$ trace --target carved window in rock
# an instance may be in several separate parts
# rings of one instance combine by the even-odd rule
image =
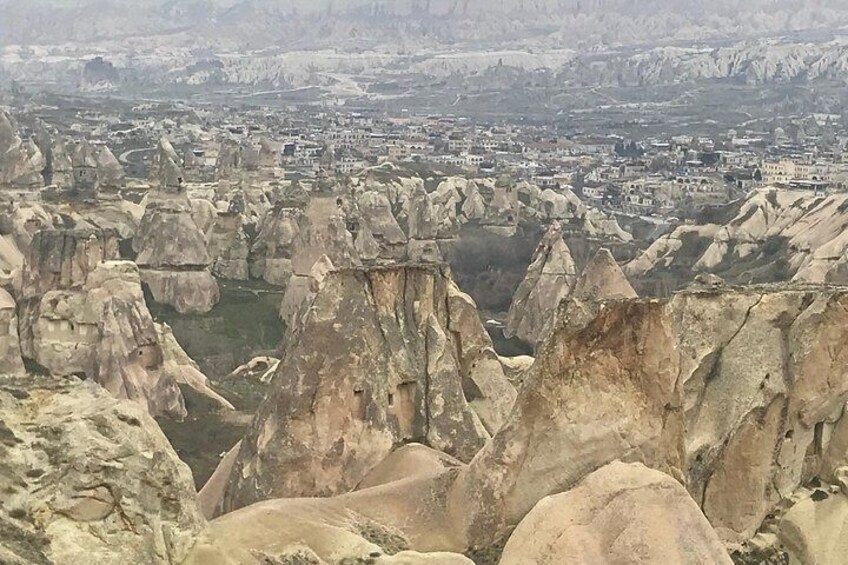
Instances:
[[[366,400],[364,390],[358,389],[353,390],[352,417],[363,422],[366,416]]]
[[[416,406],[417,386],[417,382],[413,381],[399,384],[396,388],[394,392],[389,394],[389,403],[390,411],[394,414],[397,419],[399,427],[399,432],[403,439],[412,439],[414,434],[414,425],[417,412]]]
[[[814,427],[814,435],[813,444],[815,451],[815,455],[819,456],[823,455],[824,451],[824,422],[817,422]]]

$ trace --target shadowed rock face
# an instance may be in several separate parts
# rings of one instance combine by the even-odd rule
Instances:
[[[76,383],[44,377],[0,378],[0,491],[0,562],[13,564],[84,563],[122,564],[137,563],[181,564],[205,524],[199,512],[190,470],[180,461],[152,418],[136,403],[114,399],[94,383]]]
[[[409,267],[351,270],[328,273],[298,327],[276,373],[267,396],[241,446],[225,500],[225,508],[232,509],[266,498],[286,496],[320,496],[343,492],[356,486],[369,470],[387,456],[395,446],[412,441],[424,443],[468,462],[490,435],[486,428],[497,430],[516,394],[505,378],[471,300],[457,290],[441,266]]]

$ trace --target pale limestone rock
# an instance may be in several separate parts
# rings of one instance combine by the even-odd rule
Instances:
[[[554,314],[548,317],[539,336],[539,342],[543,341],[558,324],[567,324],[580,327],[586,324],[595,317],[605,301],[634,299],[638,296],[609,250],[601,247],[583,269],[573,287],[559,305],[554,308]]]
[[[191,473],[176,455],[153,419],[135,403],[114,399],[93,383],[74,383],[43,377],[25,377],[16,379],[0,378],[0,446],[4,452],[0,486],[5,494],[0,499],[0,560],[12,563],[43,563],[124,565],[130,563],[181,564],[206,524],[198,511]]]
[[[160,270],[144,268],[141,271],[143,284],[149,288],[155,302],[172,306],[178,313],[207,313],[220,301],[220,291],[216,278],[207,270],[192,270],[186,271]]]
[[[360,259],[364,263],[373,264],[379,260],[382,251],[380,245],[372,233],[369,225],[361,225],[355,239],[355,249]]]
[[[461,210],[466,221],[482,221],[486,215],[486,204],[479,191],[474,183],[470,183],[465,195],[465,199]]]
[[[264,279],[268,283],[280,286],[286,286],[292,274],[292,257],[294,242],[299,232],[304,213],[301,208],[292,206],[287,203],[277,204],[273,210],[268,212],[260,224],[259,233],[251,250],[251,276]]]
[[[29,247],[22,279],[22,298],[38,297],[52,290],[67,290],[82,289],[90,273],[102,262],[118,258],[118,242],[114,233],[97,230],[46,230],[36,232]]]
[[[185,384],[210,397],[224,407],[232,408],[229,403],[209,389],[206,379],[175,341],[169,330],[155,325],[144,301],[139,271],[135,263],[109,260],[116,253],[112,239],[100,232],[55,230],[37,233],[24,273],[24,284],[20,309],[21,349],[24,356],[32,359],[52,372],[59,375],[82,374],[101,385],[116,397],[134,400],[142,404],[154,415],[166,414],[179,418],[186,415],[184,401],[177,384]]]
[[[572,291],[572,296],[581,300],[613,300],[638,298],[637,294],[608,249],[600,248],[582,271]]]
[[[245,224],[245,217],[239,213],[219,213],[209,230],[207,236],[209,254],[212,259],[212,272],[220,278],[236,280],[249,280],[249,266],[250,242],[244,228]]]
[[[542,499],[520,523],[507,541],[499,565],[587,564],[600,565],[620,563],[664,565],[670,563],[685,565],[716,564],[731,565],[732,561],[705,517],[682,485],[669,476],[641,465],[614,462],[588,475],[574,489]]]
[[[31,140],[22,141],[18,139],[4,152],[0,153],[0,186],[4,185],[19,188],[37,188],[44,185],[44,179],[42,175],[46,163],[43,155],[35,142]]]
[[[198,493],[198,501],[200,510],[204,517],[210,520],[220,515],[222,510],[224,494],[231,477],[231,474],[241,446],[241,440],[235,446],[225,453],[216,469]]]
[[[110,149],[107,146],[103,145],[98,148],[96,155],[97,175],[97,180],[99,189],[112,190],[116,190],[124,185],[126,174],[122,166]]]
[[[493,435],[500,429],[510,412],[517,396],[515,389],[507,377],[503,366],[494,349],[490,336],[481,323],[476,305],[469,295],[463,293],[452,280],[448,288],[447,303],[449,315],[448,330],[461,338],[458,344],[463,391],[467,400],[489,433]]]
[[[443,263],[441,251],[437,243],[433,240],[422,240],[410,239],[407,246],[407,261],[414,263]]]
[[[184,176],[181,166],[181,160],[179,156],[171,143],[165,136],[159,140],[152,166],[153,181],[160,191],[171,193],[181,192],[183,190]]]
[[[72,153],[71,162],[73,170],[73,178],[72,187],[74,192],[91,195],[95,194],[98,188],[97,175],[97,166],[96,150],[91,144],[85,141],[76,144]]]
[[[289,334],[297,331],[301,326],[303,317],[308,313],[308,309],[327,275],[336,270],[329,258],[325,255],[315,262],[308,277],[300,276],[295,276],[290,279],[280,306],[280,317],[286,325]]]
[[[433,206],[428,194],[423,186],[419,186],[412,194],[409,201],[408,224],[408,235],[410,239],[425,240],[432,240],[436,238],[438,234],[437,223]]]
[[[388,250],[406,243],[407,238],[392,212],[392,207],[390,201],[385,195],[375,191],[366,191],[359,196],[356,202],[363,222],[380,245]]]

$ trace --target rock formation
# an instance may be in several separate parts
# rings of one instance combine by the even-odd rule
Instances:
[[[397,446],[414,440],[468,461],[504,419],[515,394],[506,379],[470,300],[457,290],[440,266],[337,271],[328,274],[291,339],[264,402],[241,446],[224,505],[228,510],[270,497],[327,495],[351,489]]]
[[[179,312],[208,312],[218,301],[220,296],[217,282],[210,272],[211,261],[204,236],[192,218],[192,208],[186,196],[161,193],[150,193],[146,207],[132,246],[138,254],[136,260],[140,270],[142,281],[149,289],[155,302],[171,305]]]
[[[45,158],[34,140],[23,140],[18,136],[17,125],[11,117],[4,112],[0,110],[0,186],[6,186],[14,188],[36,188],[44,185],[44,178],[41,174],[45,168]]]
[[[507,319],[505,333],[508,337],[514,336],[529,343],[536,343],[545,325],[560,301],[568,295],[576,281],[577,275],[576,267],[569,250],[561,235],[561,228],[559,222],[553,222],[536,249],[526,275],[515,294]]]
[[[165,329],[155,325],[145,304],[138,269],[134,263],[110,260],[117,256],[116,240],[103,232],[54,230],[37,233],[23,273],[22,299],[20,307],[21,347],[24,357],[31,359],[52,373],[60,375],[81,374],[98,383],[115,396],[140,402],[154,415],[166,414],[178,418],[185,416],[186,408],[178,384],[185,384],[212,398],[223,406],[230,407],[228,403],[209,389],[205,379]]]
[[[133,563],[182,564],[205,524],[199,512],[190,470],[180,461],[152,418],[135,403],[114,399],[97,385],[42,377],[0,378],[0,492],[0,561],[14,565],[60,563],[100,563],[114,565]]]
[[[252,277],[262,279],[271,284],[285,286],[293,273],[292,258],[294,242],[299,232],[305,209],[309,200],[307,193],[300,185],[295,183],[285,192],[280,197],[272,209],[268,211],[258,225],[258,234],[251,248],[250,255],[250,273]]]
[[[158,143],[152,166],[152,178],[153,182],[161,191],[171,193],[183,191],[184,176],[181,167],[181,160],[179,156],[171,143],[166,137],[161,137]]]
[[[682,485],[669,476],[641,465],[614,462],[588,475],[574,488],[564,493],[542,499],[520,523],[510,537],[504,549],[499,565],[575,564],[606,564],[621,563],[665,565],[669,563],[694,565],[705,563],[731,565],[732,561],[707,520]]]
[[[72,154],[71,161],[73,172],[73,178],[72,187],[74,192],[85,195],[94,195],[98,188],[98,167],[96,150],[90,143],[83,141],[75,146]]]
[[[539,343],[545,339],[557,325],[568,324],[577,327],[583,326],[596,316],[603,302],[611,300],[627,300],[639,297],[608,249],[600,248],[583,269],[574,286],[564,299],[553,310],[553,314],[549,315],[539,335]]]
[[[339,204],[339,196],[313,196],[303,214],[299,216],[297,231],[291,245],[291,265],[292,273],[287,285],[280,312],[282,320],[291,327],[295,318],[303,305],[314,292],[315,269],[319,272],[336,269],[342,269],[361,265],[351,233],[347,229],[346,218]]]
[[[18,326],[15,301],[8,292],[0,287],[0,375],[19,375],[25,372],[21,355],[20,344],[18,336]]]
[[[110,149],[107,146],[103,145],[98,148],[96,155],[98,187],[103,190],[115,190],[123,186],[126,174],[122,166]]]
[[[212,273],[221,278],[236,280],[248,280],[250,276],[249,262],[250,250],[250,244],[248,236],[245,231],[246,223],[244,215],[234,210],[221,213],[217,213],[207,234],[209,256],[212,258]]]
[[[729,221],[681,226],[657,240],[625,268],[627,274],[653,291],[663,290],[656,287],[667,280],[672,290],[685,286],[691,279],[691,271],[711,273],[721,276],[731,284],[764,283],[782,281],[841,284],[847,282],[848,216],[845,211],[848,206],[848,196],[841,194],[819,197],[807,191],[764,188],[752,192],[744,199],[729,205],[725,213]]]
[[[491,534],[519,521],[540,498],[571,488],[581,476],[615,459],[638,461],[682,479],[723,541],[732,546],[750,538],[773,507],[802,483],[845,460],[845,453],[838,435],[848,394],[844,354],[826,349],[838,339],[848,297],[842,290],[760,290],[683,293],[668,301],[609,302],[589,324],[579,328],[561,323],[541,349],[508,422],[476,458],[459,484],[470,505],[469,539],[492,540]]]

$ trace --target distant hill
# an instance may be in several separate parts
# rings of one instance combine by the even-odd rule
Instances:
[[[397,45],[475,43],[484,44],[535,41],[558,47],[588,47],[727,38],[748,38],[802,31],[839,28],[848,25],[848,4],[842,0],[749,0],[745,2],[718,0],[710,2],[687,0],[169,0],[0,0],[0,44],[86,42],[157,35],[185,35],[202,45],[223,45],[256,48],[275,46],[298,48],[365,47],[380,44]]]

